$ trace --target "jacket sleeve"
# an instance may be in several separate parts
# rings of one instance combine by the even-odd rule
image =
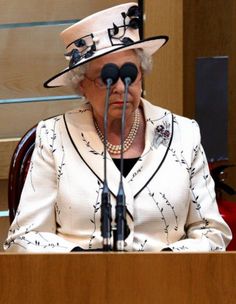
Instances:
[[[35,147],[31,160],[30,166],[22,193],[19,206],[14,220],[9,230],[8,236],[4,246],[4,250],[11,252],[40,252],[44,253],[55,252],[69,252],[77,245],[67,241],[56,234],[56,226],[55,205],[57,198],[57,173],[55,167],[53,155],[53,141],[54,139],[46,126],[45,122],[40,122],[37,128]]]
[[[208,164],[204,151],[200,143],[200,132],[197,123],[193,121],[192,125],[194,146],[193,144],[191,163],[188,164],[187,168],[189,175],[190,204],[185,228],[186,234],[185,238],[169,245],[172,251],[206,252],[215,251],[224,251],[226,248],[232,237],[230,229],[221,216],[219,212],[215,196],[214,183],[209,171]]]

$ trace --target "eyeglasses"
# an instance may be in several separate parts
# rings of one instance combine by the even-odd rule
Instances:
[[[89,78],[85,73],[84,76],[84,77],[90,81],[94,83],[94,85],[100,89],[106,89],[106,84],[105,84],[100,76],[94,79]],[[132,86],[136,84],[141,80],[142,74],[141,70],[139,68],[137,78],[135,80],[131,85]],[[112,87],[113,87],[117,84],[116,83],[111,86]]]
[[[100,76],[94,79],[89,78],[87,75],[84,75],[85,78],[94,83],[95,86],[101,89],[107,88],[106,87],[106,85],[103,81]]]

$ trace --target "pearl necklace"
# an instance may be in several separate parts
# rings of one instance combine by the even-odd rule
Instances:
[[[140,117],[139,110],[136,110],[134,116],[134,121],[130,131],[127,137],[124,141],[123,150],[124,152],[128,150],[132,144],[133,143],[138,131],[140,123]],[[121,145],[114,145],[107,141],[107,149],[109,153],[114,154],[120,154],[121,152]],[[95,119],[94,121],[94,124],[99,137],[104,144],[104,136],[97,123]]]

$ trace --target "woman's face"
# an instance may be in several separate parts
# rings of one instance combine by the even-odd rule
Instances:
[[[85,77],[80,84],[80,90],[86,98],[90,103],[93,109],[94,116],[98,121],[103,119],[105,103],[106,92],[106,88],[102,88],[96,85],[96,84],[93,80],[99,77],[102,69],[105,64],[110,63],[114,63],[120,68],[124,63],[128,62],[132,62],[137,66],[138,70],[138,75],[135,81],[129,88],[127,105],[126,116],[127,119],[132,116],[132,114],[137,108],[139,106],[141,94],[142,79],[140,63],[140,60],[136,53],[132,50],[127,50],[117,53],[109,54],[90,62],[86,70]],[[120,119],[122,114],[123,101],[125,89],[125,87],[120,77],[117,82],[111,88],[110,101],[109,106],[108,115],[110,119]]]

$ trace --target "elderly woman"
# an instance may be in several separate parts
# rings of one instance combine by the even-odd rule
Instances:
[[[215,198],[214,185],[209,173],[207,162],[200,140],[199,128],[196,122],[176,115],[167,110],[153,105],[141,97],[143,73],[150,68],[151,55],[167,42],[167,36],[158,36],[143,40],[139,39],[140,15],[136,3],[128,3],[113,7],[85,18],[61,33],[67,49],[65,56],[70,60],[69,67],[50,79],[45,83],[46,87],[73,85],[74,89],[85,97],[84,103],[79,104],[77,109],[39,123],[37,129],[36,144],[17,213],[4,246],[6,251],[31,252],[68,252],[78,250],[100,250],[103,244],[100,227],[101,209],[101,196],[104,180],[104,111],[106,96],[106,88],[100,76],[102,68],[108,63],[113,63],[120,69],[128,62],[137,66],[137,76],[129,88],[125,113],[126,123],[124,138],[124,163],[123,182],[126,199],[127,222],[128,228],[125,241],[125,251],[150,251],[155,252],[166,250],[177,252],[194,252],[224,251],[231,238],[231,232],[219,213]],[[120,78],[111,87],[109,98],[107,133],[107,177],[109,190],[111,194],[113,229],[117,228],[114,223],[117,191],[120,180],[120,135],[125,86]]]

